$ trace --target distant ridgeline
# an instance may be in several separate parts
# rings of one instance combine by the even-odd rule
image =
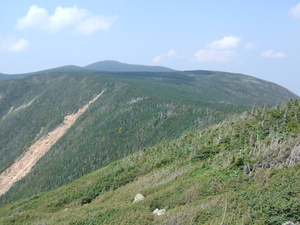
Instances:
[[[272,106],[298,97],[286,89],[275,84],[245,75],[210,71],[176,71],[166,68],[131,65],[107,61],[85,67],[68,66],[30,74],[22,74],[23,78],[0,81],[0,174],[4,172],[13,165],[15,161],[27,152],[37,141],[47,137],[58,127],[63,125],[66,117],[75,113],[97,96],[101,91],[106,90],[76,121],[50,148],[48,152],[36,163],[29,174],[12,186],[10,190],[0,197],[0,203],[4,203],[56,188],[135,152],[158,143],[173,140],[194,129],[205,128],[220,121],[233,114],[240,113],[246,109],[267,105]]]

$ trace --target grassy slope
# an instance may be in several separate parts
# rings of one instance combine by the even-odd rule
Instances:
[[[242,110],[254,104],[258,105],[267,104],[273,105],[287,99],[297,97],[288,91],[273,84],[249,77],[226,73],[201,71],[192,72],[160,73],[113,73],[61,72],[38,75],[16,80],[0,83],[0,91],[3,96],[0,100],[1,109],[0,116],[1,167],[2,171],[7,167],[37,138],[42,136],[53,129],[62,122],[65,115],[76,111],[94,96],[100,93],[102,89],[107,88],[101,99],[94,103],[61,140],[36,165],[32,172],[24,179],[19,182],[4,196],[0,197],[0,202],[9,201],[58,187],[88,173],[147,146],[151,146],[160,141],[178,138],[183,133],[192,128],[199,126],[204,127],[211,123],[219,121],[228,115]]]
[[[287,221],[300,221],[300,171],[299,155],[300,151],[300,100],[288,102],[281,106],[249,111],[205,129],[188,133],[177,140],[161,143],[113,163],[106,167],[85,176],[65,186],[47,193],[41,193],[30,198],[13,203],[0,208],[0,224],[143,224],[273,224],[281,224]],[[132,203],[134,197],[137,193],[141,193],[145,196],[145,200],[137,203]],[[158,217],[153,215],[152,210],[166,208],[166,214]]]

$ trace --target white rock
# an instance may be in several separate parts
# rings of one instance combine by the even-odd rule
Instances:
[[[290,221],[288,221],[282,224],[283,225],[296,225],[296,224]]]
[[[163,215],[165,214],[166,210],[164,209],[159,210],[157,207],[153,212],[153,214],[158,216]]]
[[[145,197],[141,194],[137,194],[134,199],[133,203],[138,202],[144,200]]]

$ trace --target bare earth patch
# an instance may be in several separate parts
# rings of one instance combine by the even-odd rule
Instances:
[[[38,160],[40,160],[50,149],[67,131],[76,121],[80,115],[81,115],[86,111],[88,107],[100,97],[104,91],[103,91],[93,99],[87,104],[77,111],[79,112],[73,114],[67,115],[64,119],[63,123],[56,128],[45,136],[36,141],[34,144],[30,146],[28,150],[23,154],[7,169],[0,175],[0,195],[5,193],[12,187],[14,183],[26,176],[31,170]]]

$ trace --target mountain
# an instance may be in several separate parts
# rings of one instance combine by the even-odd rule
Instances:
[[[0,72],[0,82],[4,80],[8,80],[12,79],[21,78],[25,76],[27,75],[21,75],[23,74],[17,75],[13,75],[1,74]]]
[[[2,80],[6,80],[10,79],[10,76],[9,75],[1,74],[0,72],[0,82]]]
[[[241,112],[248,108],[279,104],[289,99],[295,99],[299,97],[275,84],[244,75],[210,71],[202,71],[142,72],[106,72],[83,70],[59,70],[42,72],[19,79],[0,82],[0,182],[2,193],[0,200],[1,204],[30,196],[37,193],[52,190],[124,157],[161,142],[173,140],[193,129],[203,128],[216,123],[231,115]],[[12,186],[8,186],[8,181],[12,182]]]
[[[26,74],[28,75],[39,74],[43,73],[58,72],[63,72],[67,71],[65,72],[79,71],[83,70],[83,68],[79,66],[71,65],[66,65],[68,66],[63,66],[59,67],[46,70],[30,73]]]
[[[91,64],[84,67],[85,69],[92,70],[101,71],[120,72],[171,72],[175,70],[169,68],[158,66],[152,66],[138,65],[122,63],[117,61],[107,60],[106,61],[102,61],[94,63]]]
[[[268,225],[297,224],[300,220],[300,191],[299,187],[300,173],[300,100],[291,101],[272,108],[266,107],[249,110],[226,119],[218,124],[188,132],[176,140],[160,143],[142,150],[130,156],[114,162],[103,168],[82,177],[75,181],[50,192],[42,193],[33,196],[7,205],[0,208],[0,224],[149,224],[264,224]],[[137,194],[143,195],[144,199],[137,202],[133,202]],[[152,212],[161,212],[156,215]]]
[[[57,72],[61,72],[82,71],[90,71],[115,72],[175,72],[175,70],[166,67],[158,66],[153,66],[139,65],[123,63],[117,61],[109,60],[104,60],[106,61],[101,61],[93,63],[83,67],[72,65],[63,66],[45,70],[40,71],[14,75],[2,74],[0,72],[0,81],[4,80],[8,80],[17,78],[24,77],[36,74],[46,73]]]

